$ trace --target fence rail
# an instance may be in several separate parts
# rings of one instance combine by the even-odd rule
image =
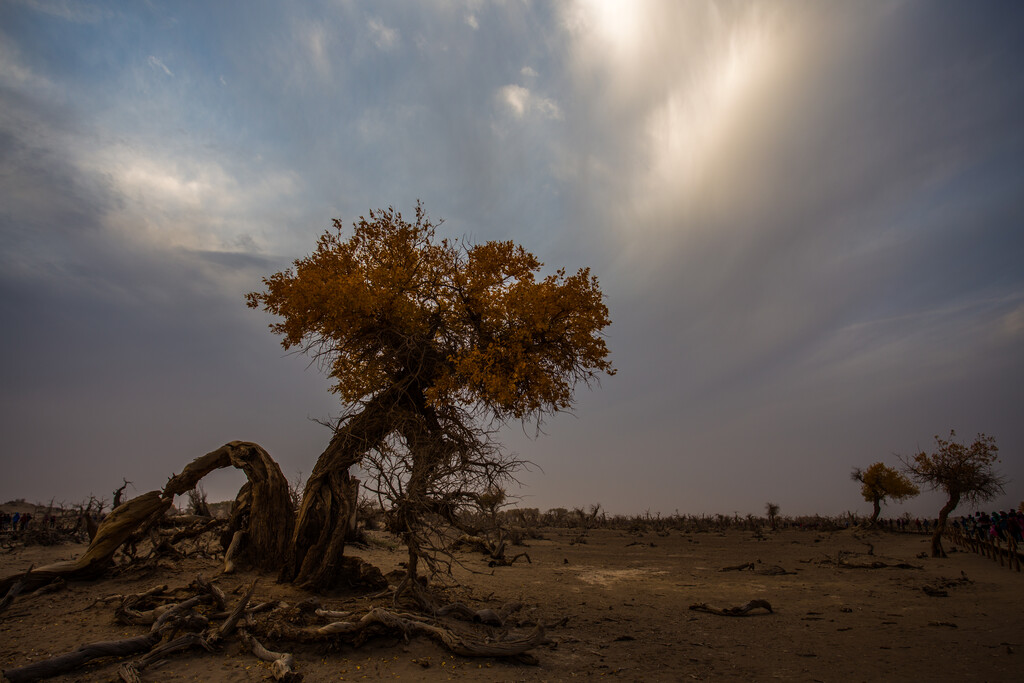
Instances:
[[[952,528],[947,528],[945,535],[955,544],[961,548],[981,555],[999,562],[1000,566],[1004,566],[1021,573],[1021,564],[1024,558],[1015,539],[1009,537],[1006,541],[990,538],[983,539],[968,535],[962,529]]]

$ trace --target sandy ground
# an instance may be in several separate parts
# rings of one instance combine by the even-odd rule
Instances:
[[[891,680],[1020,681],[1024,672],[1024,576],[979,555],[957,551],[944,560],[919,557],[928,547],[927,537],[874,532],[785,530],[757,539],[750,532],[645,534],[593,529],[583,544],[569,544],[576,531],[550,528],[525,548],[533,562],[490,570],[478,555],[461,555],[466,566],[481,573],[458,570],[463,597],[493,609],[516,599],[527,604],[518,619],[551,622],[568,616],[568,623],[548,631],[552,642],[533,651],[540,663],[533,666],[492,659],[468,659],[451,655],[429,640],[374,640],[357,649],[347,646],[267,644],[294,652],[298,668],[307,681],[378,680],[554,681],[608,677],[632,681],[730,680],[868,681]],[[147,627],[119,625],[113,620],[114,603],[94,604],[97,597],[138,592],[159,584],[185,585],[199,572],[230,592],[249,583],[255,574],[218,576],[219,564],[211,560],[191,559],[90,583],[74,583],[57,593],[19,597],[0,617],[0,669],[8,669],[74,649],[83,643],[142,634]],[[172,656],[164,665],[144,671],[144,681],[255,681],[269,678],[269,668],[231,642],[219,653],[192,651]],[[76,555],[85,546],[25,547],[0,553],[0,576]],[[729,608],[754,599],[768,600],[774,612],[732,618],[688,609],[694,602]],[[111,681],[116,677],[117,663],[101,659],[55,681]],[[308,596],[265,575],[257,588],[257,599],[300,600]],[[404,559],[401,551],[377,548],[355,552],[387,572]],[[840,551],[849,562],[907,563],[921,568],[854,569],[836,566]],[[322,600],[329,609],[351,609],[366,605],[366,598],[338,595]],[[775,575],[719,569],[753,562],[756,570],[776,566],[793,573]],[[945,589],[947,597],[928,596],[925,587]]]

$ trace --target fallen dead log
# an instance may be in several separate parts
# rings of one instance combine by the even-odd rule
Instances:
[[[752,571],[754,574],[766,576],[775,576],[796,574],[796,572],[786,570],[780,566],[774,565],[770,565],[758,568],[754,562],[749,562],[738,565],[723,567],[718,572],[739,571]]]
[[[13,582],[2,599],[0,599],[0,612],[4,611],[14,600],[20,593],[25,585],[28,578],[32,572],[31,566],[30,568],[24,575]]]
[[[279,653],[268,650],[243,628],[239,630],[239,635],[243,642],[256,657],[262,661],[270,662],[272,666],[272,674],[275,680],[282,681],[286,683],[295,683],[303,680],[303,676],[295,670],[293,654],[287,653]]]
[[[920,570],[924,568],[919,565],[915,565],[904,562],[888,563],[880,561],[868,562],[869,563],[850,562],[843,559],[836,563],[838,567],[856,569],[881,569],[886,568],[913,569]]]
[[[381,608],[373,608],[355,622],[336,622],[317,629],[316,634],[321,637],[342,634],[348,636],[355,636],[369,629],[380,630],[395,635],[401,635],[406,639],[415,635],[425,635],[442,644],[453,653],[469,657],[513,657],[523,654],[546,641],[545,629],[539,625],[528,635],[518,639],[503,641],[488,641],[460,634],[442,626],[430,623],[425,618],[416,615],[402,614]]]
[[[214,648],[200,635],[195,633],[188,633],[175,639],[157,646],[153,648],[139,659],[129,663],[122,664],[119,668],[119,676],[127,683],[141,683],[141,672],[149,666],[166,658],[168,655],[194,647],[200,647],[214,653]]]
[[[220,610],[225,610],[227,606],[227,597],[221,589],[205,579],[201,574],[198,574],[193,583],[194,586],[209,594],[214,600],[216,607]]]
[[[755,616],[750,613],[754,610],[762,609],[767,611],[764,613],[773,613],[773,609],[768,601],[760,599],[754,599],[740,606],[724,608],[718,608],[705,603],[696,603],[689,606],[689,610],[702,611],[722,616],[731,616],[735,617],[744,616]],[[758,612],[755,614],[762,614],[762,612]]]
[[[207,596],[198,596],[174,606],[159,618],[148,633],[115,641],[100,641],[83,645],[73,651],[20,667],[3,671],[3,675],[12,683],[44,679],[72,671],[94,659],[102,657],[121,657],[147,651],[154,651],[165,632],[180,628],[193,628],[204,623],[205,619],[186,618],[178,619],[173,618],[204,600]],[[162,652],[166,651],[165,645],[158,648]]]
[[[210,641],[216,643],[228,636],[234,631],[237,624],[244,614],[247,606],[252,597],[258,580],[254,578],[247,591],[216,632],[209,637]]]
[[[25,580],[23,590],[29,592],[49,583],[56,578],[92,578],[103,572],[109,564],[116,550],[146,522],[158,514],[162,515],[171,505],[171,499],[162,499],[160,491],[151,491],[124,503],[114,510],[103,520],[89,546],[82,556],[75,560],[58,562],[41,567]],[[20,575],[13,575],[0,580],[0,592],[6,593]]]
[[[90,661],[102,657],[121,657],[147,651],[160,641],[161,633],[152,631],[145,634],[115,641],[102,641],[86,644],[71,652],[20,667],[3,671],[3,674],[10,683],[20,683],[24,681],[34,681],[70,672]]]
[[[511,603],[502,607],[502,609],[497,611],[487,608],[475,610],[462,603],[455,602],[436,609],[434,613],[438,616],[446,616],[451,615],[471,622],[500,627],[504,625],[509,616],[522,608],[521,603]]]
[[[526,552],[522,552],[512,557],[511,559],[502,557],[488,561],[488,566],[492,568],[502,566],[511,566],[520,558],[525,557],[528,563],[532,564],[532,561]]]
[[[199,518],[200,521],[195,522],[188,527],[178,531],[171,536],[168,542],[172,546],[182,541],[200,536],[220,526],[226,522],[215,518]]]
[[[736,565],[723,567],[718,570],[720,572],[736,571],[740,571],[754,569],[755,565],[751,562]]]

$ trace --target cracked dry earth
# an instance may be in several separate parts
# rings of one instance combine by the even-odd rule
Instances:
[[[490,570],[478,555],[460,555],[466,568],[455,572],[464,586],[452,595],[475,606],[496,608],[519,599],[526,607],[516,615],[522,623],[567,621],[549,630],[550,643],[534,650],[538,665],[454,656],[426,638],[372,640],[361,647],[265,643],[272,649],[292,651],[305,681],[374,680],[555,681],[609,677],[633,681],[730,680],[869,681],[887,680],[1020,681],[1024,667],[1024,576],[980,555],[953,551],[946,560],[918,557],[929,548],[927,536],[873,532],[784,530],[757,539],[749,532],[644,534],[592,529],[583,544],[572,544],[576,530],[547,529],[525,549],[533,562]],[[103,596],[140,592],[158,584],[184,585],[200,572],[229,593],[255,579],[255,574],[218,575],[220,564],[212,560],[188,559],[90,583],[74,583],[55,593],[19,597],[0,617],[0,669],[7,669],[75,649],[79,644],[143,633],[145,628],[114,623],[114,603],[92,604]],[[233,641],[216,653],[193,650],[171,656],[162,666],[145,670],[143,681],[263,681],[271,671]],[[0,576],[76,555],[83,546],[20,549],[0,555]],[[117,662],[100,659],[54,681],[110,681],[116,679]],[[283,600],[295,603],[309,596],[263,575],[256,590],[256,600]],[[767,600],[773,610],[753,609],[746,616],[734,617],[688,609],[697,602],[724,609],[753,600]],[[389,573],[405,558],[402,551],[377,548],[353,551]],[[326,608],[352,610],[369,605],[367,597],[335,595],[322,598]],[[872,569],[851,567],[875,562],[888,565]]]

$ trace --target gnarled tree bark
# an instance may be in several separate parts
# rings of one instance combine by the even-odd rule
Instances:
[[[294,514],[290,506],[287,481],[275,461],[257,443],[234,441],[193,461],[179,474],[171,478],[162,491],[150,491],[119,505],[100,524],[85,553],[76,560],[60,562],[42,567],[25,576],[20,574],[0,579],[0,594],[4,594],[20,577],[27,592],[49,583],[55,578],[91,578],[103,572],[109,565],[115,553],[126,541],[145,532],[162,518],[172,505],[174,497],[190,490],[207,474],[215,469],[232,466],[242,469],[248,478],[233,506],[231,523],[247,532],[248,543],[239,559],[245,559],[264,569],[277,570],[285,553],[294,521]]]
[[[295,583],[309,590],[320,591],[329,590],[345,579],[351,568],[343,560],[349,523],[357,507],[357,486],[348,469],[360,460],[365,453],[379,446],[393,429],[392,412],[397,402],[398,391],[393,389],[370,401],[364,408],[337,429],[328,446],[318,460],[306,484],[289,550],[278,580]]]

